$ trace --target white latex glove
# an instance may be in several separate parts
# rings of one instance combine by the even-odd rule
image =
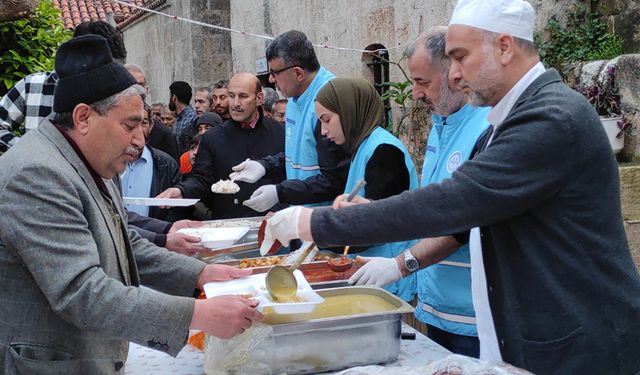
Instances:
[[[286,265],[290,265],[296,262],[303,252],[303,251],[313,244],[305,241],[300,248],[292,252],[285,258],[284,263]],[[302,263],[308,263],[313,261],[319,251],[318,247],[314,245],[314,247],[309,253]]]
[[[360,261],[365,261],[366,263],[353,274],[348,280],[349,284],[362,285],[374,285],[380,287],[392,283],[401,279],[402,275],[399,269],[395,258],[377,257],[358,257]]]
[[[235,181],[242,181],[250,183],[254,183],[264,176],[265,176],[266,172],[265,168],[259,162],[251,160],[247,160],[231,168],[234,172],[230,173],[229,177]]]
[[[291,240],[299,238],[298,229],[299,219],[302,206],[293,206],[277,212],[267,220],[265,231],[264,239],[260,249],[260,252],[262,256],[266,255],[277,238],[283,246],[287,246]]]
[[[264,212],[271,208],[279,202],[276,186],[274,185],[264,185],[255,190],[249,199],[243,202],[243,206],[244,205],[258,212]]]

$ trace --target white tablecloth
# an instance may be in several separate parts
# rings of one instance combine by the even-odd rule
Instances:
[[[129,356],[125,368],[125,374],[134,375],[150,374],[159,375],[165,374],[196,375],[203,375],[203,353],[188,345],[174,358],[164,353],[132,343],[129,350]],[[401,340],[401,351],[397,360],[386,365],[387,367],[410,366],[423,366],[431,361],[439,359],[451,353],[405,323],[402,323],[402,332],[416,332],[416,340]]]

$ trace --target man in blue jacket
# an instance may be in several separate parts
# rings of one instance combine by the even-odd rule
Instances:
[[[232,169],[238,173],[236,181],[254,182],[266,175],[285,181],[278,184],[266,185],[259,188],[243,204],[258,212],[264,212],[279,202],[289,204],[310,204],[330,201],[343,192],[349,166],[349,158],[341,147],[321,136],[314,105],[316,94],[324,84],[336,76],[319,64],[313,46],[304,33],[294,30],[290,30],[276,37],[266,51],[270,72],[270,79],[288,99],[286,110],[285,133],[285,151],[258,161],[252,160],[241,163]]]
[[[419,36],[407,50],[408,65],[413,83],[413,93],[414,99],[423,101],[432,112],[433,127],[428,138],[425,160],[422,171],[421,187],[450,178],[453,172],[471,156],[477,141],[489,125],[486,119],[490,107],[476,107],[467,103],[465,94],[453,88],[448,79],[450,60],[445,53],[446,27],[437,27]],[[469,251],[468,245],[464,245],[445,259],[417,273],[418,304],[415,313],[417,319],[427,324],[429,337],[454,353],[475,357],[479,357],[479,344],[471,295],[471,281]],[[368,283],[373,284],[381,279],[368,279]],[[429,240],[423,240],[418,246],[424,246]],[[356,275],[352,281],[356,281],[360,275]],[[363,279],[359,284],[365,284]]]

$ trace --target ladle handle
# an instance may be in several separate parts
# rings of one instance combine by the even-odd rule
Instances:
[[[303,250],[301,255],[289,266],[289,270],[292,272],[296,270],[303,262],[307,257],[311,251],[313,249],[316,247],[315,243],[311,243],[307,248]]]
[[[296,270],[302,263],[310,253],[312,249],[316,247],[315,243],[311,243],[293,263],[289,266],[289,270],[292,272]],[[348,202],[350,202],[366,184],[366,180],[362,179],[358,181],[345,200]]]

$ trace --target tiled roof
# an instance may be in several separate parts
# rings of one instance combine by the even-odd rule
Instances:
[[[108,0],[53,0],[53,4],[60,11],[61,17],[66,28],[72,30],[80,23],[93,20],[106,20],[106,13],[113,12],[115,16],[118,28],[120,29],[143,16],[146,12]],[[167,0],[129,0],[130,3],[151,9],[155,9],[164,4]]]

